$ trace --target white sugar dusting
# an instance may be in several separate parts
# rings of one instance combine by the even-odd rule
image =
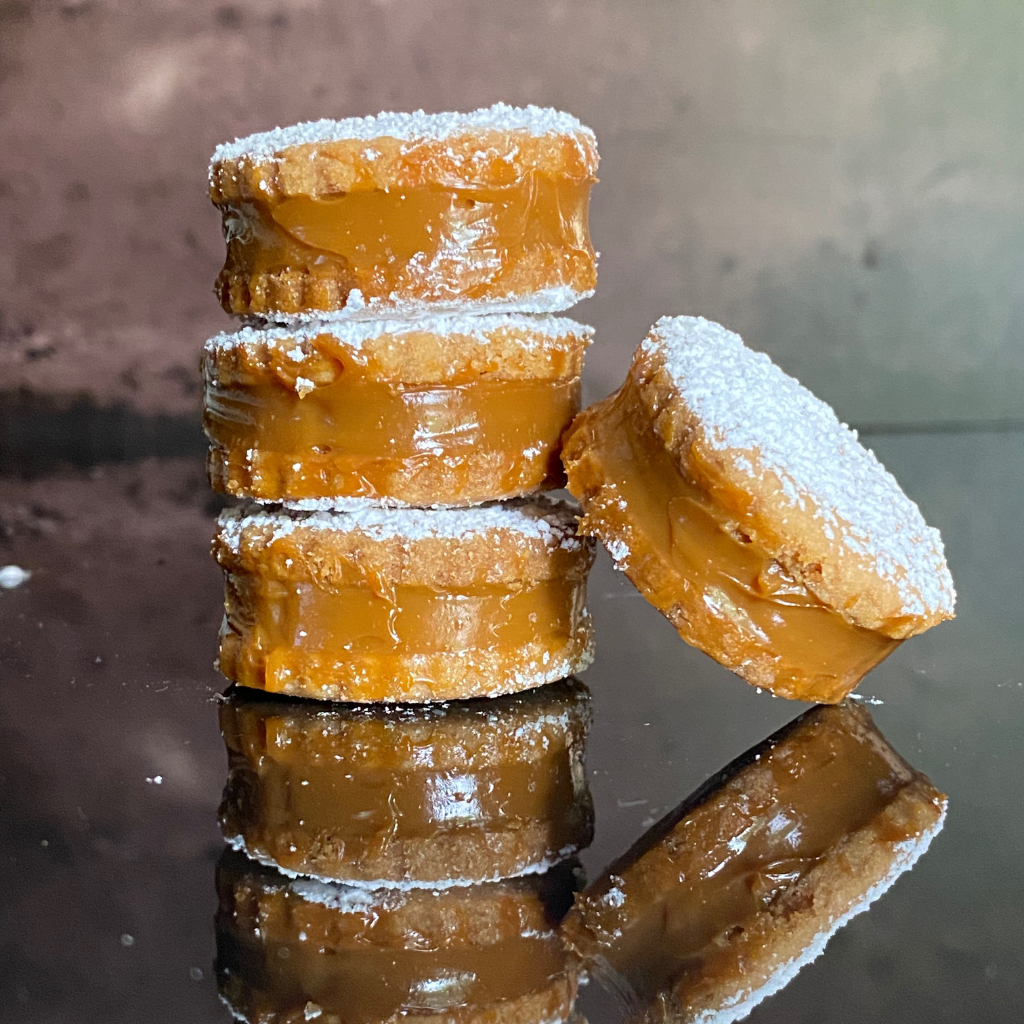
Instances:
[[[265,160],[293,146],[350,140],[369,141],[385,137],[405,141],[440,140],[471,132],[492,130],[505,132],[522,131],[537,137],[555,134],[583,136],[592,146],[596,144],[593,132],[568,113],[532,105],[521,108],[499,103],[468,113],[450,112],[428,114],[421,110],[411,113],[383,112],[375,116],[349,118],[341,120],[324,119],[253,134],[218,146],[211,160],[211,167],[222,161],[246,157],[255,161]]]
[[[367,506],[354,511],[302,512],[282,509],[272,510],[253,506],[223,510],[218,519],[218,538],[232,550],[239,552],[243,531],[271,527],[270,544],[299,530],[357,531],[375,540],[398,538],[404,541],[414,541],[428,538],[461,539],[497,530],[541,540],[550,548],[575,549],[587,542],[576,534],[577,506],[567,501],[536,496],[531,498],[458,509],[389,509]]]
[[[810,499],[828,537],[839,532],[848,548],[871,559],[879,575],[897,585],[905,614],[920,615],[936,611],[953,612],[955,593],[939,531],[927,525],[917,505],[906,496],[895,479],[826,404],[771,362],[767,355],[748,349],[738,335],[705,318],[680,316],[659,319],[642,345],[645,352],[660,356],[680,396],[700,420],[707,442],[715,449],[750,453],[751,458],[740,457],[733,465],[754,477],[754,463],[778,476],[790,505],[803,509]]]
[[[463,317],[479,314],[512,313],[527,314],[548,314],[561,312],[592,296],[595,290],[578,290],[568,285],[558,285],[519,295],[478,299],[419,300],[400,298],[394,294],[386,299],[372,298],[366,301],[357,288],[349,293],[345,306],[341,310],[290,313],[276,310],[269,310],[264,319],[269,322],[282,325],[304,324],[314,320],[322,323],[378,321],[382,320],[415,322],[425,317],[444,315]]]
[[[295,343],[287,354],[290,359],[299,363],[307,353],[301,346],[326,333],[353,351],[359,351],[365,343],[383,336],[403,337],[415,333],[429,333],[441,336],[462,335],[486,344],[500,331],[521,331],[530,335],[518,340],[524,349],[533,349],[546,338],[556,341],[569,336],[592,338],[594,328],[565,317],[504,313],[478,316],[435,316],[414,320],[382,320],[364,321],[331,319],[307,321],[293,327],[277,326],[260,327],[246,326],[237,331],[217,334],[205,342],[205,350],[211,352],[241,348],[253,348],[269,344]]]

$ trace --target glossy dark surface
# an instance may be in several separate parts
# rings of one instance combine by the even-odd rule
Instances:
[[[219,572],[206,553],[216,504],[206,487],[199,458],[139,462],[1,480],[3,529],[0,563],[21,565],[34,575],[16,589],[0,591],[3,643],[0,707],[0,840],[2,844],[0,1020],[23,1023],[228,1021],[212,979],[215,862],[222,848],[215,815],[227,769],[215,698],[224,683],[212,668],[222,593]],[[1020,520],[1024,435],[1010,433],[878,435],[867,439],[944,534],[959,594],[958,619],[904,645],[861,684],[876,723],[896,749],[950,796],[949,822],[922,861],[866,914],[853,921],[787,989],[754,1012],[753,1021],[1015,1020],[1023,996],[1021,951],[1024,945],[1024,781],[1019,742],[1024,732]],[[584,678],[595,699],[587,765],[596,811],[596,840],[582,858],[592,878],[656,819],[708,776],[804,708],[757,692],[683,643],[601,555],[590,582],[599,656]],[[593,1023],[618,1019],[609,998],[590,985],[580,1004]]]

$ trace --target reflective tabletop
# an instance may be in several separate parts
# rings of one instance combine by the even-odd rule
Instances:
[[[224,901],[258,900],[268,945],[273,923],[302,916],[275,917],[274,900],[303,899],[310,921],[352,911],[226,851],[218,816],[225,788],[226,830],[264,848],[317,812],[314,799],[297,825],[272,799],[281,777],[259,774],[276,756],[270,745],[287,732],[292,750],[334,751],[356,721],[351,712],[303,711],[287,701],[241,712],[222,699],[227,684],[213,667],[222,608],[222,578],[208,551],[218,500],[209,494],[198,449],[194,456],[101,461],[93,467],[10,465],[2,478],[2,562],[32,573],[19,585],[0,591],[3,642],[0,690],[0,839],[2,846],[0,1020],[14,1022],[229,1021],[217,987],[230,988],[232,937],[224,924]],[[917,865],[833,938],[823,955],[753,1012],[752,1021],[1014,1020],[1024,997],[1024,775],[1019,749],[1024,726],[1022,555],[1017,537],[1024,483],[1024,434],[1010,432],[914,433],[870,435],[867,441],[943,534],[959,594],[957,619],[905,644],[861,683],[858,702],[898,754],[949,797],[946,826]],[[555,894],[539,892],[541,875],[521,884],[493,883],[487,899],[518,908],[494,982],[507,996],[520,976],[555,977],[549,945],[520,946],[564,911],[584,876],[592,880],[707,778],[807,709],[751,688],[680,639],[601,553],[590,579],[589,602],[597,634],[597,660],[581,678],[587,690],[584,734],[562,735],[550,702],[569,701],[568,690],[526,698],[516,706],[517,729],[549,728],[549,776],[500,778],[503,762],[481,766],[497,808],[481,827],[492,839],[512,803],[534,813],[525,794],[545,785],[566,847],[579,846],[582,870],[555,878]],[[364,1020],[389,1009],[382,995],[400,958],[346,967],[349,1006],[365,978]],[[594,980],[581,988],[576,1010],[595,1024],[624,1019],[623,1001]],[[488,730],[486,710],[435,713],[431,743]],[[448,889],[422,906],[421,934],[428,933],[456,903],[485,896]],[[345,798],[371,849],[377,807],[362,790]],[[270,966],[294,985],[304,967],[280,940]],[[396,751],[418,724],[379,724]],[[303,996],[296,1019],[329,1019],[321,1005]],[[449,1008],[435,988],[421,998],[420,1015]],[[452,789],[435,798],[442,817],[467,796]],[[541,1021],[543,1001],[523,1004],[516,1019]],[[453,950],[444,977],[469,977]],[[293,779],[315,779],[301,762]],[[132,437],[117,450],[133,453]]]

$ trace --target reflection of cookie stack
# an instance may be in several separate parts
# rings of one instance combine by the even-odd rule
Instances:
[[[357,884],[378,882],[443,886],[487,881],[542,871],[589,845],[593,832],[593,808],[583,769],[584,746],[590,719],[590,694],[579,682],[568,680],[526,693],[494,699],[428,706],[330,705],[261,695],[236,687],[221,706],[221,726],[229,758],[229,774],[220,813],[223,832],[232,844],[259,861],[292,872]]]
[[[428,707],[322,704],[232,689],[221,708],[221,723],[229,756],[229,773],[220,812],[222,830],[232,846],[260,863],[227,853],[218,867],[217,972],[221,995],[240,1019],[251,1021],[353,1020],[382,1021],[409,1013],[447,1020],[565,1021],[576,990],[576,975],[555,929],[577,885],[572,855],[592,840],[592,805],[581,760],[590,716],[589,693],[572,679],[521,695]]]
[[[572,900],[573,878],[569,864],[548,873],[473,886],[455,886],[440,891],[421,888],[366,890],[304,878],[292,879],[227,850],[217,866],[216,970],[221,996],[237,1019],[257,1024],[374,1024],[412,1019],[424,1024],[556,1024],[569,1020],[577,980],[555,925]]]
[[[356,700],[421,701],[508,693],[543,684],[587,666],[592,634],[583,599],[591,547],[575,538],[572,507],[554,502],[475,507],[561,486],[560,439],[579,407],[580,372],[591,329],[550,314],[593,292],[596,259],[587,232],[587,204],[598,160],[593,134],[568,115],[537,108],[515,109],[500,105],[471,114],[401,115],[308,124],[262,133],[218,148],[210,168],[211,197],[222,213],[228,256],[217,286],[226,311],[261,320],[208,341],[204,355],[210,479],[216,490],[281,507],[223,515],[216,550],[230,581],[220,667],[236,682],[299,695]]]
[[[478,704],[415,707],[423,703],[514,694],[560,680],[590,663],[593,634],[584,599],[593,543],[576,535],[574,506],[538,493],[562,487],[561,436],[579,409],[582,360],[592,329],[556,315],[593,291],[596,259],[587,234],[587,204],[598,158],[593,134],[565,113],[498,106],[471,114],[397,115],[300,125],[220,146],[210,166],[211,197],[223,216],[228,258],[216,285],[225,310],[248,318],[245,326],[207,341],[203,357],[210,480],[216,490],[254,503],[221,514],[213,549],[227,580],[219,667],[236,684],[295,697],[364,702],[358,707],[314,705],[233,690],[221,712],[231,769],[220,816],[224,835],[259,863],[229,854],[218,868],[218,974],[224,998],[243,1020],[383,1021],[412,1013],[435,1020],[565,1020],[577,987],[556,930],[575,883],[571,857],[592,839],[592,811],[582,766],[590,698],[574,681]]]

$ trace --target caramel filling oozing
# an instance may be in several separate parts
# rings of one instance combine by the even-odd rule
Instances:
[[[665,872],[672,879],[649,905],[635,908],[637,915],[618,940],[602,951],[612,969],[625,978],[637,995],[646,1000],[675,985],[685,987],[687,977],[698,977],[707,961],[721,952],[724,941],[795,884],[845,837],[871,823],[911,779],[911,772],[896,759],[883,755],[884,743],[877,735],[820,720],[800,727],[783,742],[784,752],[761,753],[759,767],[770,772],[771,781],[746,795],[739,793],[726,807],[701,817],[699,808],[672,828],[671,848],[680,850],[678,869]],[[889,821],[879,838],[896,844],[913,836]]]
[[[627,504],[632,521],[668,569],[666,586],[647,596],[663,612],[700,602],[703,617],[721,624],[720,647],[728,657],[727,666],[742,672],[744,662],[771,659],[774,664],[774,682],[764,681],[778,696],[832,703],[842,699],[867,672],[893,651],[900,641],[852,624],[799,583],[745,529],[743,495],[727,493],[724,487],[683,475],[639,410],[639,400],[629,384],[623,388],[592,437],[603,473]],[[685,639],[704,645],[687,634],[685,624],[679,628]],[[693,458],[690,471],[700,472],[699,463]]]
[[[419,948],[413,935],[400,947],[375,942],[372,927],[361,943],[339,948],[327,921],[301,941],[297,922],[282,929],[268,921],[261,939],[237,933],[228,914],[218,914],[217,941],[217,969],[222,989],[230,1000],[242,996],[243,1004],[269,1014],[293,1008],[300,1012],[310,1003],[328,1013],[338,1014],[347,1024],[379,1024],[401,1011],[439,1011],[514,999],[546,987],[565,972],[564,953],[556,936],[515,937],[477,946],[470,940],[438,948]],[[237,992],[239,981],[245,992]]]
[[[573,575],[531,583],[485,584],[455,591],[425,586],[359,583],[326,589],[308,581],[283,580],[235,571],[227,575],[227,626],[244,637],[248,666],[258,674],[260,662],[265,663],[266,690],[283,690],[307,655],[313,655],[322,663],[352,664],[362,657],[392,654],[399,656],[476,649],[512,649],[537,641],[564,644],[580,627],[584,609],[584,589]]]
[[[410,474],[440,468],[447,480],[460,479],[459,496],[474,500],[486,496],[473,493],[472,468],[482,457],[500,456],[506,495],[540,485],[558,486],[563,481],[558,456],[561,435],[579,408],[579,377],[564,380],[507,380],[480,379],[447,385],[410,386],[367,379],[359,366],[333,357],[325,369],[319,366],[319,384],[303,394],[281,382],[207,384],[204,424],[211,442],[248,463],[247,452],[259,453],[259,469],[250,483],[253,496],[270,499],[348,496],[372,497],[393,496],[395,472]]]
[[[571,180],[532,171],[510,186],[489,189],[453,188],[435,185],[385,190],[360,190],[332,196],[266,197],[221,206],[229,263],[249,274],[277,273],[288,270],[305,270],[311,273],[333,272],[370,296],[386,296],[413,286],[419,277],[440,272],[458,298],[488,297],[512,267],[527,254],[549,250],[573,251],[589,260],[593,259],[587,224],[589,193],[594,180]]]

